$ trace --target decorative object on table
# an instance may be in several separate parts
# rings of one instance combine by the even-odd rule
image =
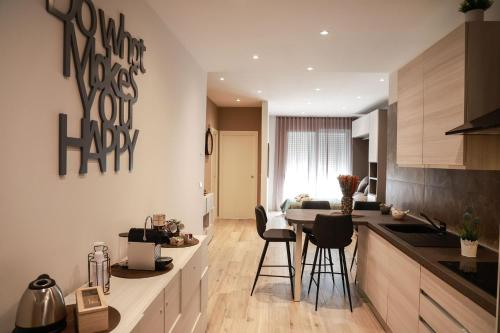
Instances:
[[[303,193],[298,195],[294,198],[296,202],[300,202],[299,203],[304,201],[308,201],[312,200],[312,197],[308,196],[310,195],[306,193]]]
[[[210,128],[209,127],[206,131],[205,140],[205,155],[208,156],[212,155],[213,149],[213,136]]]
[[[154,214],[152,218],[153,222],[153,228],[156,229],[162,229],[165,227],[166,223],[166,215],[164,214]]]
[[[405,211],[394,208],[391,209],[391,214],[394,220],[404,220],[405,216],[409,213],[409,210],[407,210]]]
[[[358,186],[359,182],[359,177],[350,175],[340,175],[337,177],[343,196],[341,202],[341,210],[344,215],[351,215],[353,208],[353,199],[352,197],[356,190]]]
[[[166,229],[168,232],[170,237],[174,237],[179,236],[181,231],[183,230],[185,226],[184,225],[180,220],[174,219],[169,219],[166,224]]]
[[[17,310],[14,333],[29,332],[61,332],[66,326],[66,313],[64,297],[61,290],[50,276],[46,274],[42,274],[33,281],[29,283],[28,287],[23,294],[19,303]]]
[[[184,243],[184,238],[180,236],[174,236],[169,239],[169,244],[175,246],[182,246]]]
[[[165,230],[149,229],[146,227],[149,220],[152,227],[152,218],[149,216],[145,219],[144,228],[130,228],[128,235],[128,247],[127,252],[128,262],[127,269],[148,270],[155,270],[160,269],[165,266],[161,262],[161,244],[168,243],[169,236]]]
[[[109,294],[110,290],[110,256],[108,250],[108,248],[104,242],[94,242],[93,247],[93,252],[88,254],[88,283],[89,287],[94,287],[101,286],[105,294]]]
[[[380,210],[382,215],[389,215],[391,213],[391,209],[393,205],[391,204],[385,204],[381,203],[380,206]]]
[[[465,0],[460,4],[459,11],[465,14],[465,22],[480,22],[484,21],[484,12],[491,7],[495,0]]]
[[[76,313],[79,333],[92,333],[104,331],[109,328],[108,313],[108,306],[104,296],[103,288],[100,285],[95,287],[81,288],[77,289],[75,293],[76,299]]]
[[[114,172],[120,171],[120,155],[128,154],[128,170],[133,170],[134,154],[140,131],[135,129],[133,121],[137,116],[132,115],[140,95],[137,84],[139,75],[146,73],[144,62],[146,47],[143,39],[128,32],[125,26],[125,16],[120,14],[118,23],[101,9],[97,9],[92,1],[69,1],[69,8],[62,11],[55,4],[55,0],[46,0],[46,11],[65,24],[62,33],[56,35],[63,37],[61,51],[62,73],[65,78],[69,78],[73,73],[78,88],[81,104],[81,116],[79,120],[73,112],[70,117],[72,123],[68,124],[68,114],[59,113],[59,175],[66,175],[68,151],[76,149],[80,154],[79,174],[87,174],[89,163],[98,163],[101,173],[110,170],[108,154],[114,154]],[[68,128],[80,127],[79,136],[71,137]],[[97,39],[100,39],[101,47],[96,47]],[[72,69],[72,63],[77,65],[78,69]],[[45,37],[54,39],[55,34]],[[86,19],[81,18],[84,10]],[[51,76],[46,79],[56,79]]]
[[[66,316],[67,326],[61,333],[80,333],[80,332],[77,326],[76,304],[66,305],[67,318]],[[121,315],[119,311],[115,308],[111,306],[108,306],[108,329],[107,329],[99,333],[104,333],[111,332],[117,327],[121,319]]]
[[[200,243],[198,239],[193,237],[191,241],[188,244],[185,240],[184,243],[181,245],[172,245],[168,243],[166,244],[162,244],[162,248],[182,248],[194,246]]]
[[[477,256],[478,241],[479,235],[479,230],[480,220],[475,214],[472,208],[468,208],[465,212],[463,216],[463,222],[459,231],[459,233],[461,244],[461,255],[465,257],[471,257],[473,258]]]

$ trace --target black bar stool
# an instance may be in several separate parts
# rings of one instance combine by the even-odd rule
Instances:
[[[312,263],[306,263],[307,253],[310,237],[312,233],[312,227],[304,225],[303,228],[303,232],[305,233],[305,237],[303,249],[301,259],[302,263],[301,280],[304,272],[304,265],[312,265]],[[330,203],[327,201],[315,201],[312,200],[308,201],[303,201],[301,209],[331,209]]]
[[[343,215],[335,216],[318,214],[313,225],[313,232],[310,238],[311,243],[317,246],[313,267],[311,274],[308,293],[309,294],[313,280],[317,286],[315,310],[317,311],[318,298],[320,285],[320,279],[321,273],[322,260],[325,256],[325,250],[338,249],[339,254],[344,295],[346,287],[349,300],[350,309],[352,313],[352,305],[347,267],[346,262],[344,248],[348,246],[352,241],[353,230],[352,215]],[[318,268],[317,277],[317,282],[314,278],[316,267]],[[319,265],[316,264],[319,256]]]
[[[371,202],[355,201],[353,210],[370,210],[375,211],[380,210],[380,202]],[[353,253],[351,262],[350,267],[350,271],[352,271],[353,264],[354,264],[357,252],[358,246],[357,237],[356,239],[355,248]],[[357,233],[358,229],[357,226],[354,227]]]
[[[292,271],[294,268],[291,263],[290,246],[289,242],[295,242],[296,238],[296,235],[294,231],[287,229],[272,229],[266,230],[267,216],[264,208],[259,204],[255,209],[257,232],[262,239],[266,241],[263,249],[258,268],[251,293],[252,297],[259,276],[290,278],[292,296],[292,300],[294,297],[293,278],[294,274]],[[288,265],[262,265],[270,242],[282,242],[286,244]],[[289,276],[261,274],[261,267],[288,267]]]

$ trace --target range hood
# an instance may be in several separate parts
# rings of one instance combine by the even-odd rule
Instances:
[[[500,108],[485,114],[460,126],[446,132],[445,135],[470,134],[479,134],[483,135],[488,134],[500,135]]]

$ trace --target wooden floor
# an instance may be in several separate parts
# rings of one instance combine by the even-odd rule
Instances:
[[[353,332],[384,332],[366,303],[360,297],[351,280],[351,289],[353,297],[353,314],[349,310],[348,299],[343,295],[341,278],[337,275],[334,286],[330,275],[322,275],[318,311],[314,311],[314,305],[316,288],[313,283],[311,294],[307,296],[310,266],[306,266],[303,284],[303,299],[300,303],[292,301],[289,280],[282,278],[260,277],[253,296],[250,293],[264,242],[257,234],[254,220],[216,220],[215,225],[215,235],[209,246],[209,269],[208,332],[332,332],[346,333]],[[284,244],[270,244],[265,264],[286,264],[286,249]],[[288,275],[286,268],[262,268],[271,274]],[[270,224],[282,226],[287,224],[280,218],[273,220]],[[334,253],[335,270],[339,271],[338,255]],[[312,260],[314,253],[314,246],[310,246],[308,261]],[[347,249],[346,254],[349,266],[352,249]]]

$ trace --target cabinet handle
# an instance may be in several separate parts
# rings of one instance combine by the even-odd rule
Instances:
[[[165,303],[165,307],[168,307],[169,303],[168,301],[166,302]]]

